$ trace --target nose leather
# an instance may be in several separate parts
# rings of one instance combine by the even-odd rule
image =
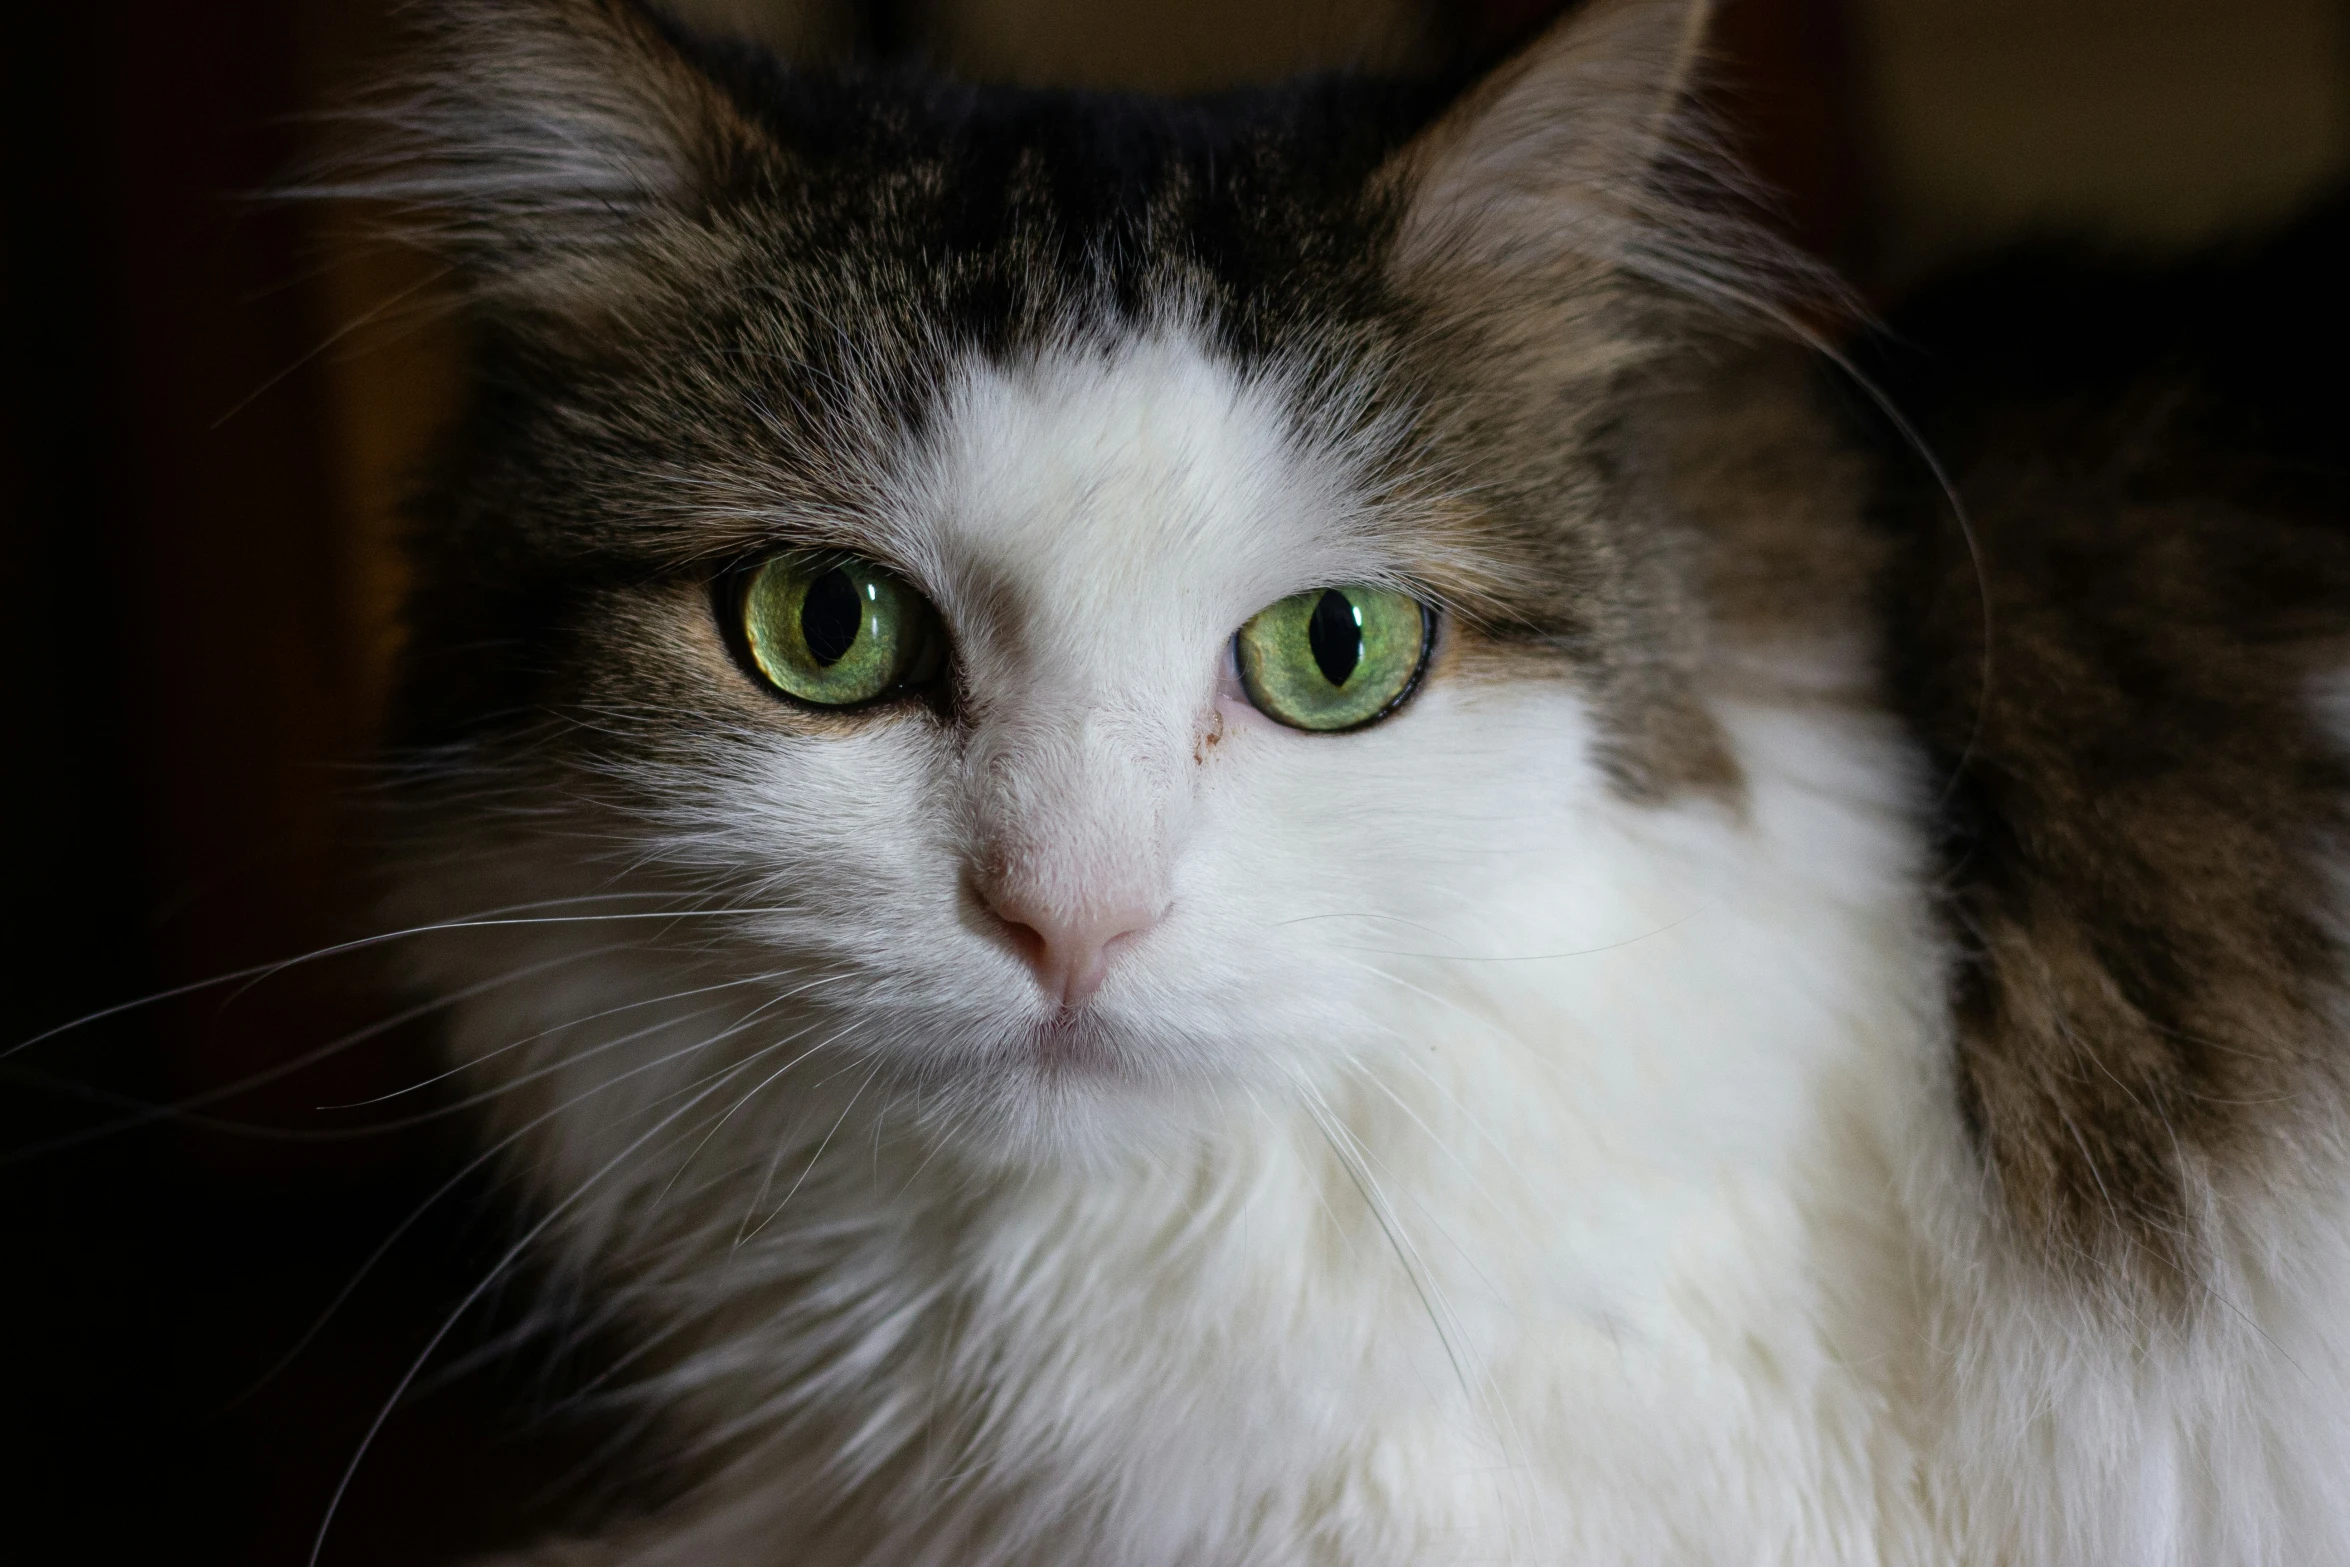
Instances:
[[[1054,907],[1018,888],[982,888],[988,908],[1002,921],[1045,995],[1069,1010],[1081,1005],[1101,988],[1117,945],[1157,924],[1164,911],[1135,899],[1120,899],[1070,910]]]

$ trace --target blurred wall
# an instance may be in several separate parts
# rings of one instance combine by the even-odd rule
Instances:
[[[2087,230],[2152,244],[2180,244],[2228,225],[2274,221],[2312,189],[2350,168],[2350,7],[2337,0],[1851,0],[1867,156],[1877,187],[1880,262],[1896,275],[2031,228]]]

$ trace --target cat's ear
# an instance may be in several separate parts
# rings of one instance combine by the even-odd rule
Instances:
[[[412,14],[418,43],[412,64],[375,101],[353,112],[353,148],[314,193],[361,200],[388,214],[392,233],[446,255],[482,297],[525,314],[579,321],[606,309],[649,247],[705,210],[773,150],[715,83],[693,64],[666,23],[634,0],[432,0]]]
[[[1390,161],[1379,177],[1400,212],[1389,268],[1406,293],[1475,302],[1483,289],[1598,264],[1637,267],[1660,216],[1659,166],[1675,148],[1676,119],[1701,47],[1711,6],[1704,0],[1587,0],[1476,85]]]

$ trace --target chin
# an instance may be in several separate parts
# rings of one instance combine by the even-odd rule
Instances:
[[[973,1049],[970,1032],[944,1042],[931,1061],[890,1073],[899,1100],[913,1107],[922,1136],[961,1162],[993,1171],[1066,1166],[1093,1168],[1165,1155],[1209,1137],[1235,1104],[1248,1104],[1246,1087],[1205,1042],[1175,1034],[1163,1026],[1141,1028],[1110,1012],[1088,1006],[1044,1016],[1005,1020],[986,1045]]]

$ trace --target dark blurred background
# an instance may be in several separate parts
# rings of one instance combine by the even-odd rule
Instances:
[[[429,262],[368,246],[350,216],[256,199],[302,155],[306,115],[332,106],[391,46],[390,0],[42,0],[11,15],[5,57],[6,420],[0,426],[9,777],[0,1049],[91,1017],[0,1062],[0,1493],[0,1560],[300,1564],[345,1464],[409,1363],[512,1234],[490,1177],[461,1177],[464,1129],[428,1119],[429,1089],[365,1110],[340,1109],[431,1077],[431,1019],[408,1019],[366,952],[109,1013],[105,1009],[369,934],[365,769],[397,644],[399,494],[457,397],[461,333]],[[1791,233],[1884,298],[1936,265],[2033,229],[2079,230],[2158,250],[2279,216],[2350,163],[2350,4],[2326,0],[1731,0],[1723,16],[1714,106],[1775,190]],[[989,78],[1187,90],[1345,62],[1408,70],[1448,51],[1497,49],[1564,7],[1542,0],[922,0],[787,7],[786,0],[699,0],[680,8],[806,56],[922,55]],[[567,1411],[571,1367],[504,1338],[518,1309],[501,1300],[458,1328],[362,1465],[323,1556],[332,1563],[432,1563],[526,1538],[594,1486],[597,1424]],[[311,1340],[303,1337],[378,1247],[422,1211]]]

